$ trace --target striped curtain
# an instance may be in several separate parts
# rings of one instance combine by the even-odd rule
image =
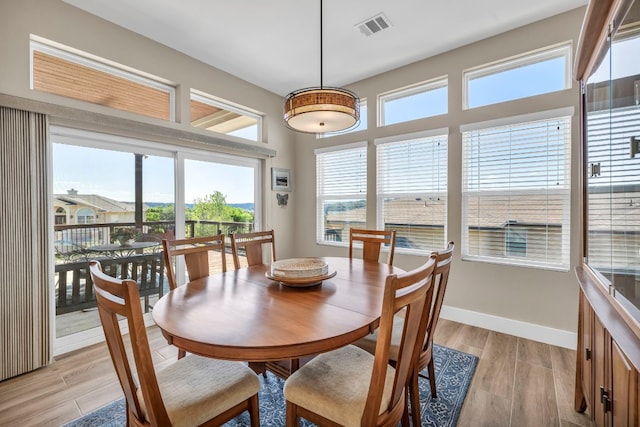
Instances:
[[[48,364],[52,357],[51,292],[52,269],[49,265],[49,220],[47,174],[48,162],[48,124],[46,115],[8,108],[0,107],[0,273],[0,372],[0,381],[38,368]]]

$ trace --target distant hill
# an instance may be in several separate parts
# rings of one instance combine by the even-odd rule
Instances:
[[[230,203],[227,205],[234,207],[240,208],[249,211],[253,212],[254,210],[254,203]],[[168,204],[169,203],[159,202],[146,202],[145,204],[149,207],[155,207],[164,206]],[[187,209],[188,208],[192,208],[194,204],[186,204]]]
[[[254,210],[254,203],[241,203],[233,204],[235,203],[230,203],[227,205],[234,207],[240,208],[245,210],[253,212]]]

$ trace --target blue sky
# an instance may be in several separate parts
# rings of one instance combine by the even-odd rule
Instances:
[[[54,194],[65,194],[72,187],[82,194],[98,194],[120,201],[134,201],[134,155],[129,153],[61,144],[53,144],[54,181]],[[228,203],[238,203],[253,202],[253,185],[254,181],[252,168],[191,160],[186,160],[185,165],[185,173],[186,203],[192,203],[195,198],[201,198],[216,191],[222,192],[226,197]],[[143,161],[143,185],[144,201],[174,203],[173,191],[174,185],[173,159],[168,157],[148,156]]]

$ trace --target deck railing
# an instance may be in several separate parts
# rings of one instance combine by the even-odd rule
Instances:
[[[58,256],[66,253],[80,251],[96,245],[110,244],[112,232],[117,228],[134,228],[142,236],[151,236],[174,238],[175,221],[147,221],[142,223],[142,227],[137,230],[136,223],[132,222],[107,223],[99,224],[59,224],[54,226],[54,245]],[[253,231],[253,224],[245,222],[234,222],[199,220],[186,220],[185,225],[185,237],[190,237],[223,234],[227,235],[238,232],[242,233]]]
[[[175,222],[171,221],[144,222],[141,228],[136,227],[135,223],[119,223],[55,225],[55,238],[54,245],[56,257],[55,275],[56,285],[56,314],[60,314],[89,309],[96,306],[93,291],[93,284],[88,273],[88,263],[91,258],[100,260],[104,271],[114,277],[134,279],[139,285],[141,296],[145,298],[145,308],[149,309],[149,296],[163,296],[167,282],[165,274],[162,246],[155,246],[133,251],[125,256],[109,256],[91,250],[92,246],[112,244],[112,232],[117,228],[135,228],[137,232],[136,240],[141,241],[155,240],[159,244],[162,238],[174,238]],[[247,223],[214,221],[185,221],[186,237],[249,232],[253,230],[253,223]]]
[[[139,254],[116,258],[100,258],[99,261],[104,272],[110,276],[122,279],[128,278],[137,282],[140,295],[145,301],[145,311],[150,310],[149,297],[155,295],[159,297],[163,295],[165,286],[164,259],[162,252],[157,253]],[[96,306],[95,296],[93,290],[93,284],[89,271],[89,262],[87,260],[55,265],[56,277],[56,315],[92,308]]]

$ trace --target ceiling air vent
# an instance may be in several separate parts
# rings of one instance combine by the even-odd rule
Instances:
[[[356,25],[360,32],[366,36],[370,36],[387,28],[391,27],[391,24],[387,17],[382,13],[368,19],[363,22]]]

